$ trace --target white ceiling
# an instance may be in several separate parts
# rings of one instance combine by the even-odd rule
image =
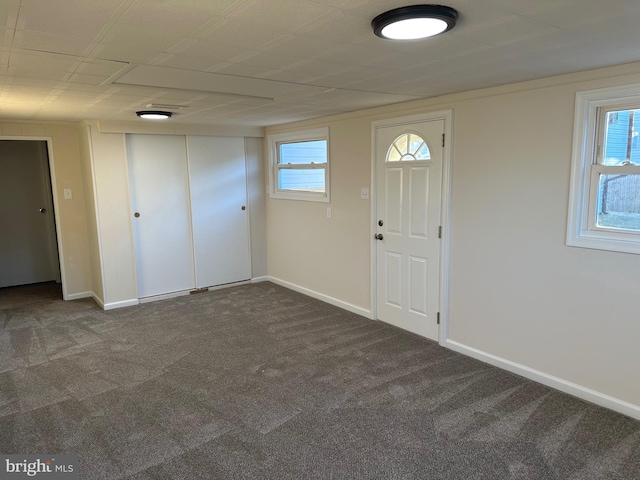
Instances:
[[[372,18],[389,9],[421,2],[401,0],[0,0],[0,118],[32,120],[134,120],[135,112],[151,104],[180,105],[172,122],[264,126],[605,66],[640,61],[640,2],[636,0],[438,0],[460,11],[459,25],[445,35],[421,41],[390,42],[374,36],[369,25]]]

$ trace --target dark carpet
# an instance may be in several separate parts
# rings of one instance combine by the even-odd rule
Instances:
[[[372,321],[270,283],[259,283],[104,312],[90,300],[63,302],[56,284],[0,289],[0,453],[79,455],[81,479],[612,479],[640,479],[640,422],[585,402],[443,348],[434,343],[386,325]]]

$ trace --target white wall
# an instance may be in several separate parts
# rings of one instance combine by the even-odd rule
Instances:
[[[263,150],[263,143],[262,138],[246,137],[245,141],[247,180],[247,193],[250,223],[251,263],[251,272],[252,278],[261,278],[267,276],[266,230],[266,219],[265,174],[262,154]]]
[[[87,224],[87,233],[89,258],[91,277],[91,292],[93,297],[101,306],[104,305],[104,297],[102,279],[102,268],[100,262],[100,254],[95,203],[95,191],[93,181],[93,167],[92,165],[90,127],[81,123],[78,127],[79,144],[81,155],[83,185],[85,196],[85,201]]]
[[[370,201],[360,199],[361,187],[370,188],[371,180],[370,132],[371,128],[371,117],[353,118],[346,116],[327,121],[313,122],[315,126],[329,126],[329,152],[331,176],[331,204],[270,198],[267,204],[267,219],[268,271],[273,280],[309,293],[318,292],[329,299],[341,300],[342,306],[367,316],[370,310]],[[301,127],[268,128],[267,133],[293,130]],[[331,218],[327,219],[327,207],[331,207]],[[300,126],[309,127],[313,124],[308,122]],[[268,163],[268,155],[265,150],[265,158]]]
[[[640,383],[638,379],[640,324],[637,313],[637,293],[640,289],[640,256],[568,247],[565,242],[575,92],[582,90],[628,83],[640,83],[640,64],[633,64],[353,113],[266,129],[266,134],[325,126],[330,128],[331,179],[333,220],[326,219],[326,204],[269,199],[267,205],[268,274],[286,284],[366,310],[370,310],[370,203],[359,199],[360,188],[371,182],[371,122],[379,119],[450,108],[454,109],[454,124],[450,248],[449,346],[482,357],[485,353],[516,370],[553,380],[548,382],[588,398],[591,393],[604,401],[613,396],[613,408],[640,417]]]

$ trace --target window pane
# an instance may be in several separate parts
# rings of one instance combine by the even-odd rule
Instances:
[[[278,190],[284,190],[308,191],[317,192],[325,192],[325,170],[321,168],[322,169],[285,169],[279,170],[278,177]]]
[[[408,152],[408,135],[405,134],[397,138],[394,143],[396,147],[402,155],[407,154]]]
[[[394,146],[392,145],[390,149],[387,157],[387,161],[393,162],[398,161],[400,161],[402,156]]]
[[[287,143],[283,143],[279,144],[279,163],[282,164],[326,164],[327,160],[327,140],[317,140],[315,141],[307,141]]]
[[[410,135],[410,146],[409,151],[414,154],[420,149],[424,142],[423,141],[421,137],[414,135]]]
[[[405,133],[396,138],[388,150],[386,160],[388,162],[426,160],[430,160],[431,158],[429,149],[425,141],[420,136],[415,134]]]
[[[633,174],[627,175],[618,175],[612,174],[604,175],[600,174],[599,187],[597,202],[597,226],[601,227],[616,228],[628,230],[640,231],[640,175]]]
[[[626,110],[610,111],[606,113],[602,164],[610,166],[619,165],[626,161],[629,161],[635,164],[640,164],[640,148],[638,134],[640,123],[640,110],[634,109]]]
[[[420,149],[416,154],[416,159],[419,160],[430,160],[431,158],[429,149],[425,142],[423,143],[421,148]]]

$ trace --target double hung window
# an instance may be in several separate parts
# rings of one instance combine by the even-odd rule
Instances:
[[[640,123],[640,85],[578,93],[576,103],[571,193],[567,241],[569,245],[640,254],[640,145],[639,141]]]
[[[269,143],[271,192],[271,198],[278,198],[324,202],[330,202],[329,175],[328,135],[328,129],[324,128],[297,132],[271,135],[268,139]]]

